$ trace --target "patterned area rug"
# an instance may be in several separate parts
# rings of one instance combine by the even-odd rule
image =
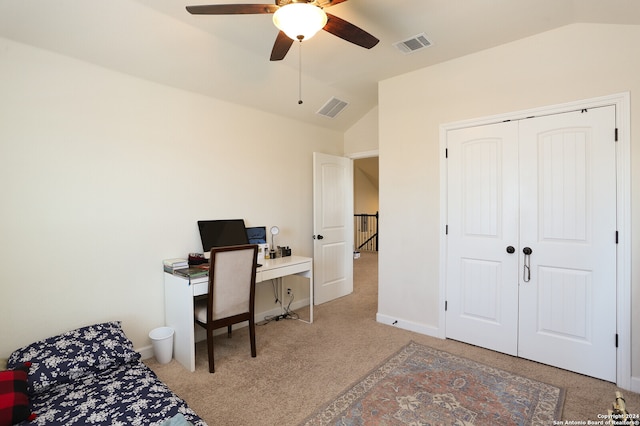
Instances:
[[[304,425],[470,425],[530,425],[553,424],[553,420],[560,420],[564,398],[564,390],[556,387],[519,376],[460,357],[411,342],[335,400],[305,420]]]

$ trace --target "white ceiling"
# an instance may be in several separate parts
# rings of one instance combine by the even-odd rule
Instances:
[[[377,105],[377,82],[387,78],[572,23],[583,22],[595,23],[640,24],[640,0],[350,0],[326,9],[329,13],[345,19],[378,37],[382,41],[371,50],[363,49],[323,31],[302,44],[302,105],[298,105],[299,73],[299,50],[296,42],[282,62],[270,62],[269,57],[277,32],[269,15],[199,16],[187,13],[184,6],[198,4],[251,3],[251,0],[104,0],[0,0],[0,36],[46,49],[149,80],[278,114],[343,132]],[[404,55],[391,45],[423,31],[434,45],[416,53]],[[334,95],[350,104],[335,120],[315,114]]]

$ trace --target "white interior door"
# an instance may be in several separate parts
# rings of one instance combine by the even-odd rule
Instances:
[[[611,106],[524,120],[520,124],[520,175],[521,219],[520,236],[521,246],[531,248],[529,281],[523,275],[520,289],[520,327],[519,354],[523,357],[610,381],[616,381],[616,211],[615,108]]]
[[[452,338],[611,381],[616,380],[616,245],[615,108],[612,106],[451,131],[447,138],[448,150],[448,223],[446,336]],[[509,246],[516,250],[508,254]]]
[[[320,153],[313,153],[314,216],[314,298],[315,304],[320,304],[353,293],[353,162],[350,158],[339,157]]]
[[[448,137],[448,174],[449,196],[446,333],[448,337],[513,355],[517,354],[518,309],[517,305],[518,291],[517,271],[518,223],[517,217],[518,203],[517,161],[518,151],[518,122],[510,122],[451,131]],[[514,247],[512,253],[506,252],[509,246]]]

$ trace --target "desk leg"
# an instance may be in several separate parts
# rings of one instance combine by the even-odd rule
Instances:
[[[310,270],[297,274],[298,275],[309,279],[309,294],[310,294],[309,298],[310,302],[309,309],[310,320],[308,321],[302,319],[298,319],[301,321],[309,324],[313,323],[314,315],[313,311],[314,305],[314,296],[313,275],[313,271],[311,268]]]
[[[174,341],[173,354],[174,358],[188,370],[192,372],[195,371],[195,349],[193,292],[189,281],[169,274],[165,274],[165,325],[174,329]]]
[[[309,323],[313,323],[314,315],[313,308],[314,310],[314,293],[313,274],[313,270],[311,269],[308,273],[309,284],[310,302],[310,319]]]

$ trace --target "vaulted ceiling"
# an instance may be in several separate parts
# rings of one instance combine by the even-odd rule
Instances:
[[[155,82],[248,106],[343,132],[377,105],[377,82],[391,77],[572,23],[591,23],[640,24],[640,0],[351,0],[329,7],[327,12],[349,21],[379,38],[381,43],[369,50],[354,45],[323,31],[299,46],[296,42],[283,61],[271,62],[269,57],[277,32],[269,15],[237,15],[215,16],[190,15],[184,6],[200,4],[248,3],[252,0],[110,0],[101,2],[84,0],[0,0],[0,37],[35,46]],[[425,33],[432,45],[415,53],[403,54],[392,45],[420,33]],[[349,104],[335,119],[329,119],[315,113],[333,96]],[[301,88],[303,104],[297,104]]]

